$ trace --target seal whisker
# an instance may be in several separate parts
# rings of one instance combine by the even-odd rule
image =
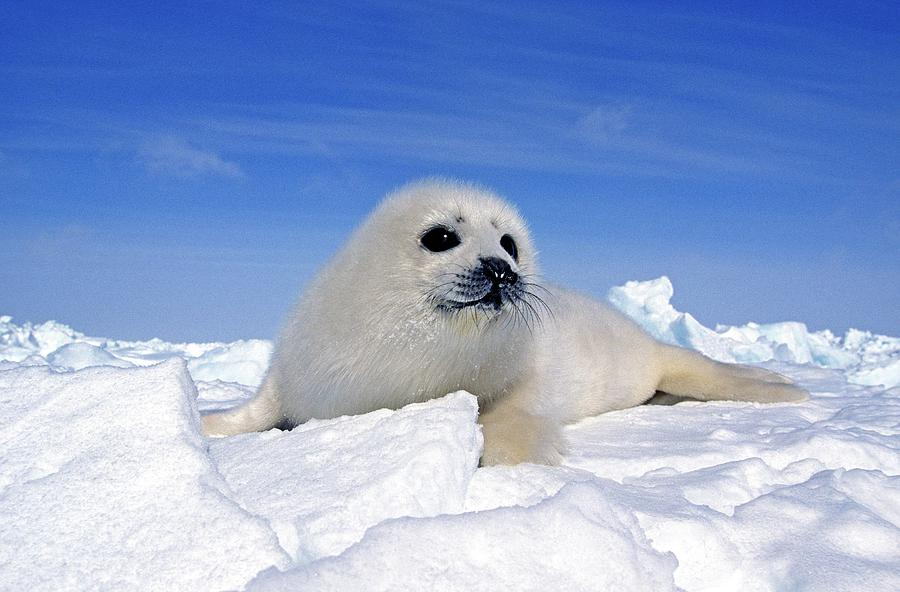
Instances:
[[[520,276],[524,286],[536,288],[545,292],[548,297],[553,295],[552,291],[551,291],[542,285],[536,282],[531,281],[532,275],[528,275],[526,276]]]
[[[555,319],[555,315],[553,310],[542,298],[531,292],[526,289],[523,292],[525,298],[528,299],[534,300],[541,308],[547,312],[551,319]]]
[[[533,330],[531,325],[527,317],[520,307],[516,301],[512,301],[512,305],[516,313],[512,318],[521,321],[527,329],[529,333],[529,335],[533,335]]]
[[[519,301],[526,306],[527,306],[528,310],[532,317],[538,325],[542,326],[543,325],[541,317],[538,312],[531,304],[526,298],[523,298]]]

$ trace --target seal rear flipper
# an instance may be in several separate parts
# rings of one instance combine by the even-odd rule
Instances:
[[[279,399],[267,378],[260,387],[255,396],[249,401],[237,407],[223,411],[208,414],[201,417],[202,428],[204,435],[215,437],[227,436],[250,432],[266,430],[284,425],[285,419]]]
[[[800,402],[808,399],[809,394],[782,375],[759,368],[718,362],[704,356],[697,352],[674,346],[662,345],[662,375],[657,388],[664,393],[702,400],[733,400],[768,403],[783,402]]]

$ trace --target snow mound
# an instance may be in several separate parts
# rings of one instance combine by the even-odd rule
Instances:
[[[613,287],[607,295],[610,302],[641,325],[646,331],[664,342],[698,350],[715,359],[726,362],[755,363],[774,361],[816,365],[820,367],[846,370],[847,377],[853,382],[866,385],[883,385],[889,387],[900,385],[900,338],[877,335],[853,329],[849,330],[843,338],[837,338],[829,331],[810,332],[802,322],[787,322],[768,324],[749,323],[740,327],[718,325],[715,330],[705,327],[689,314],[677,311],[670,303],[674,289],[669,279],[664,276],[655,280],[627,282],[624,286]]]
[[[405,516],[420,517],[462,511],[468,483],[477,466],[482,447],[481,434],[477,426],[477,402],[471,394],[460,392],[429,403],[410,405],[397,412],[383,410],[359,416],[326,421],[313,420],[288,432],[273,431],[217,440],[211,444],[211,455],[240,505],[269,519],[286,550],[301,563],[340,553],[360,539],[368,528],[390,518]]]
[[[225,488],[207,454],[194,403],[195,392],[182,360],[174,360],[149,369],[94,368],[71,374],[57,374],[44,367],[29,367],[0,373],[0,560],[0,590],[114,589],[121,590],[166,589],[218,590],[240,587],[263,567],[285,564],[286,558],[264,521],[246,512],[224,494]]]
[[[762,488],[759,483],[781,472],[757,460],[734,461],[715,468],[682,473],[668,468],[618,483],[567,467],[555,468],[534,466],[496,467],[479,470],[470,487],[471,509],[486,510],[499,501],[519,507],[552,501],[575,484],[589,484],[602,489],[605,499],[617,509],[617,516],[632,516],[655,551],[677,557],[674,579],[677,589],[739,591],[811,590],[825,592],[896,589],[900,581],[900,502],[900,478],[877,471],[852,470],[818,471],[809,466],[788,467],[786,483]],[[749,500],[724,512],[704,504],[722,495]],[[575,590],[657,589],[652,587],[574,586]]]
[[[592,484],[573,484],[565,487],[556,495],[528,508],[510,507],[483,512],[421,519],[406,518],[387,522],[370,530],[361,542],[340,556],[321,560],[281,573],[276,570],[265,571],[247,587],[251,591],[326,590],[354,590],[363,582],[369,591],[468,590],[676,590],[672,574],[676,564],[674,556],[653,550],[635,519],[617,503],[613,503],[605,496],[602,488]]]
[[[73,371],[95,366],[111,366],[124,368],[135,366],[131,362],[118,358],[106,350],[86,342],[73,342],[62,346],[48,355],[45,360],[56,369],[63,371]]]

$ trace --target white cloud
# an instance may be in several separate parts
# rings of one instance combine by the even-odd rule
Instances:
[[[599,105],[578,121],[578,128],[583,135],[589,139],[599,142],[606,142],[621,135],[628,126],[628,120],[632,110],[628,104]]]
[[[240,178],[245,176],[243,171],[237,163],[223,159],[220,155],[213,152],[194,147],[184,140],[176,137],[167,136],[143,143],[139,150],[139,155],[146,168],[152,172],[170,175],[183,178],[194,177],[206,175],[214,175],[235,178]]]

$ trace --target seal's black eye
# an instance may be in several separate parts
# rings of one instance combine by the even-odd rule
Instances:
[[[514,261],[518,262],[518,253],[517,246],[513,238],[510,235],[506,234],[501,237],[500,242],[501,247],[511,256]]]
[[[453,231],[445,227],[439,226],[429,230],[421,237],[420,242],[422,246],[432,252],[442,252],[453,248],[459,245],[461,241],[458,235]]]

